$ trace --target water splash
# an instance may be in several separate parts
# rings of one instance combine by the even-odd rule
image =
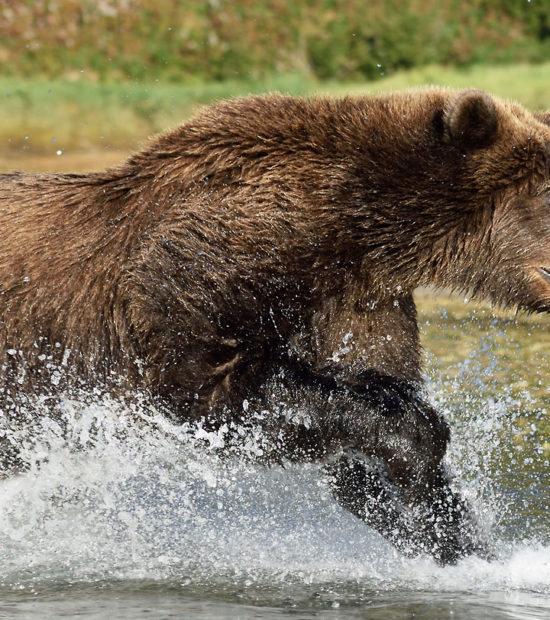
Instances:
[[[484,522],[496,531],[500,560],[489,563],[477,558],[464,559],[457,566],[441,568],[428,558],[404,559],[381,537],[338,506],[330,494],[320,466],[311,464],[268,468],[234,459],[222,460],[214,450],[224,437],[169,423],[161,413],[137,402],[130,406],[105,397],[59,400],[69,433],[46,415],[27,446],[30,472],[3,481],[0,502],[0,589],[34,588],[41,584],[92,583],[139,580],[198,585],[202,588],[256,588],[279,601],[324,587],[335,597],[368,597],[370,592],[476,592],[511,591],[550,594],[550,546],[547,538],[533,536],[528,519],[523,518],[521,529],[509,527],[522,490],[503,483],[506,466],[498,452],[518,405],[510,396],[495,401],[477,392],[460,403],[460,416],[448,391],[431,393],[452,423],[456,437],[448,458]]]

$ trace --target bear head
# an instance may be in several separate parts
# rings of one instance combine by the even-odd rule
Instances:
[[[441,285],[455,290],[466,291],[505,307],[518,307],[532,311],[550,311],[550,113],[532,114],[516,103],[499,100],[477,90],[467,90],[445,97],[437,107],[428,141],[422,148],[431,149],[432,156],[422,162],[431,168],[416,175],[428,180],[424,186],[413,187],[420,197],[421,206],[414,215],[424,218],[423,230],[427,233],[420,242],[426,249],[418,254],[422,272],[420,283]]]

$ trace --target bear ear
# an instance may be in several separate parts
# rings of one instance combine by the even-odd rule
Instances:
[[[467,90],[460,94],[451,101],[443,115],[446,132],[450,142],[463,149],[470,150],[485,148],[493,144],[497,136],[498,130],[498,118],[496,108],[493,100],[490,96],[479,90]]]
[[[535,118],[540,122],[549,126],[550,126],[550,110],[546,110],[548,111],[534,113]]]

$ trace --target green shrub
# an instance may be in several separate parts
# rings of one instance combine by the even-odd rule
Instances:
[[[466,65],[483,62],[497,63],[544,60],[550,56],[550,20],[547,0],[468,0],[301,0],[113,0],[3,0],[0,7],[0,72],[6,75],[73,77],[81,71],[96,80],[122,79],[139,80],[159,79],[176,81],[189,80],[259,79],[274,73],[296,73],[322,79],[376,78],[398,70],[433,63]]]

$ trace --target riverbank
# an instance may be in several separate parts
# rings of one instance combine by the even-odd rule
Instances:
[[[116,159],[112,152],[121,151],[121,160],[126,152],[134,150],[151,135],[177,125],[187,119],[201,106],[223,98],[276,91],[301,96],[375,93],[420,86],[437,85],[461,88],[470,87],[481,88],[501,97],[514,99],[533,110],[550,108],[550,99],[547,86],[550,81],[550,62],[536,65],[476,66],[465,69],[430,66],[397,73],[373,82],[321,82],[294,75],[280,75],[259,81],[233,81],[178,84],[158,82],[123,82],[99,83],[88,79],[85,73],[76,75],[72,81],[0,77],[0,171],[15,169],[89,169],[111,165]],[[92,162],[81,154],[90,152],[97,153]],[[45,163],[40,156],[53,158],[51,163]],[[67,158],[74,157],[74,163]]]

